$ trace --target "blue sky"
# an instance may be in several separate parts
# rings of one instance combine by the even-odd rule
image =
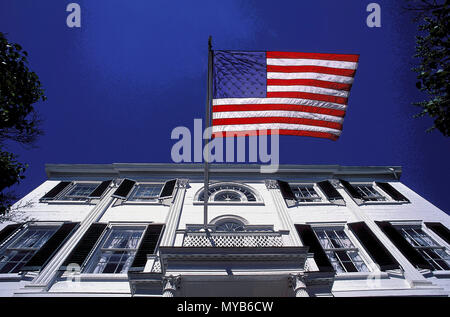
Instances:
[[[35,149],[11,147],[29,167],[21,184],[15,187],[18,196],[23,196],[46,179],[44,163],[171,162],[170,150],[175,141],[170,139],[171,130],[177,126],[193,127],[193,119],[204,117],[207,62],[207,37],[212,34],[214,49],[294,51],[329,53],[360,53],[360,61],[351,93],[343,133],[338,141],[290,136],[280,136],[280,163],[303,164],[378,165],[401,165],[403,169],[402,181],[446,212],[450,210],[447,182],[450,158],[449,141],[438,132],[426,133],[426,128],[431,125],[431,119],[413,119],[418,109],[410,104],[424,97],[415,88],[416,76],[410,69],[417,61],[413,58],[416,28],[409,15],[401,7],[403,1],[377,1],[381,6],[382,28],[366,27],[366,5],[373,1],[358,0],[346,1],[323,0],[307,1],[289,0],[203,1],[142,0],[124,1],[115,0],[77,1],[49,0],[43,1],[21,0],[1,0],[0,5],[0,29],[12,41],[21,44],[29,54],[30,67],[39,75],[49,100],[35,105],[42,117],[45,135],[40,138]],[[81,7],[81,29],[71,29],[66,26],[66,5],[76,1]]]

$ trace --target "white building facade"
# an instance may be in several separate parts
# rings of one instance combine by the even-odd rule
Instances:
[[[275,174],[261,174],[259,165],[211,165],[210,172],[207,231],[204,226],[203,197],[203,166],[198,164],[130,164],[72,165],[57,164],[46,166],[48,180],[16,203],[13,221],[0,223],[0,296],[188,296],[307,297],[324,296],[347,297],[372,296],[450,296],[450,219],[448,215],[400,182],[401,167],[366,167],[283,165]]]

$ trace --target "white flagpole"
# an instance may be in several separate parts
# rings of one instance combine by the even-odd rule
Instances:
[[[205,231],[207,230],[208,220],[209,183],[209,143],[210,139],[208,137],[205,141],[204,154],[206,151],[206,157],[204,157],[204,193],[203,197],[204,201],[204,227]],[[213,37],[209,36],[208,45],[208,58],[207,93],[206,108],[205,125],[205,129],[207,129],[211,126],[210,121],[211,98],[212,80],[212,60],[213,56],[212,52],[212,38]]]

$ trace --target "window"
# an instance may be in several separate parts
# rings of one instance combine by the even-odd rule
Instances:
[[[256,194],[250,189],[246,186],[240,184],[230,183],[219,183],[210,185],[208,191],[209,201],[216,202],[256,202],[260,200]],[[199,201],[204,201],[204,191],[201,191],[197,199]]]
[[[347,234],[345,232],[343,228],[315,228],[314,231],[321,245],[337,273],[356,272],[369,272],[369,269],[359,254],[358,248],[354,246]]]
[[[72,183],[64,188],[60,193],[56,195],[53,199],[57,200],[72,201],[84,201],[88,199],[90,194],[98,187],[100,183],[94,182],[90,183],[90,182],[83,183],[75,182],[77,183]]]
[[[130,201],[148,201],[157,200],[159,197],[162,188],[164,184],[140,184],[136,186],[135,186],[129,198],[127,199]]]
[[[18,273],[22,267],[48,240],[56,231],[58,227],[31,226],[24,230],[24,232],[20,234],[10,242],[0,254],[0,273]]]
[[[396,227],[407,241],[416,249],[435,270],[450,270],[450,256],[448,252],[445,247],[441,246],[437,243],[430,237],[419,227]]]
[[[318,202],[323,201],[321,197],[315,189],[313,184],[300,184],[298,185],[292,185],[290,186],[294,194],[297,201],[300,202]]]
[[[126,273],[130,267],[136,254],[139,243],[145,228],[146,227],[112,227],[101,242],[91,259],[89,265],[87,266],[86,273],[113,273],[117,274],[122,273]]]
[[[222,223],[216,225],[215,231],[218,232],[238,232],[245,231],[243,223],[236,221],[227,221],[223,222],[220,222]]]
[[[90,194],[97,188],[99,184],[97,183],[75,183],[66,193],[62,195],[61,200],[83,200],[87,199]]]
[[[376,190],[372,184],[353,184],[353,186],[361,196],[364,201],[386,201],[386,197],[384,197],[381,193]]]

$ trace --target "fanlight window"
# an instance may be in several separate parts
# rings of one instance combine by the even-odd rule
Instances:
[[[218,232],[240,232],[245,230],[244,228],[244,224],[241,223],[236,221],[226,221],[228,222],[223,222],[219,224],[216,225],[215,231]]]
[[[210,186],[208,191],[209,201],[218,202],[255,202],[259,200],[255,193],[254,193],[248,188],[244,186],[238,184],[230,183],[221,183],[217,184],[214,184]],[[204,190],[198,195],[198,201],[204,201]]]

